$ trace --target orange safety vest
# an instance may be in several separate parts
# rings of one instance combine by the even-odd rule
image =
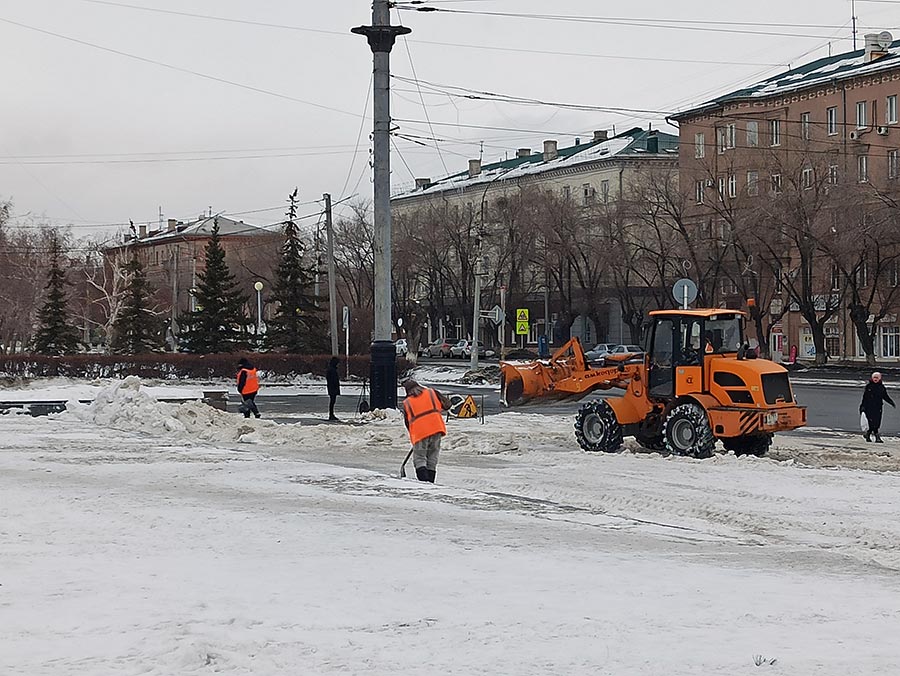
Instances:
[[[242,371],[243,372],[247,373],[243,389],[240,392],[241,395],[247,395],[255,393],[259,390],[259,383],[256,369],[239,369],[237,376],[237,381],[239,384]]]
[[[409,396],[403,401],[404,412],[408,426],[411,443],[415,444],[424,439],[437,434],[446,435],[446,428],[442,414],[441,403],[433,390],[424,387],[423,392],[416,396]]]

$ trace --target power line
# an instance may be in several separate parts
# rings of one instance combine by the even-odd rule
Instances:
[[[793,33],[777,31],[763,31],[728,28],[724,26],[744,26],[833,29],[838,27],[833,25],[817,24],[785,24],[754,22],[739,22],[696,20],[658,19],[643,17],[607,17],[519,13],[476,10],[454,9],[438,7],[421,6],[421,2],[395,3],[395,9],[402,10],[424,12],[437,12],[477,16],[487,16],[574,23],[597,24],[708,32],[804,38],[823,38],[828,36],[805,33]]]
[[[122,51],[26,24],[0,17],[1,22],[99,50],[182,73],[188,74],[205,79],[227,85],[306,105],[331,112],[357,117],[357,114],[272,91],[211,75]]]
[[[472,44],[425,40],[407,39],[410,43],[444,47],[452,47],[468,49],[571,57],[582,58],[660,62],[706,64],[709,60],[697,59],[685,59],[670,57],[632,56],[634,55],[568,52],[477,44]],[[349,33],[291,25],[179,11],[139,6],[105,0],[80,0],[95,4],[199,19],[283,30],[296,31],[343,37],[352,37]],[[775,66],[783,64],[750,63],[737,61],[717,61],[718,64],[740,66],[757,66],[766,65]]]

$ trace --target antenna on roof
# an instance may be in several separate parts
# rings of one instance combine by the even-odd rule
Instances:
[[[856,0],[851,0],[851,12],[853,44],[853,50],[856,51],[857,47],[857,19],[855,10]]]
[[[484,142],[483,139],[480,143],[479,157],[479,161],[483,161],[484,146]]]

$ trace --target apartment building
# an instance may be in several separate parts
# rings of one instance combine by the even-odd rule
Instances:
[[[415,188],[395,195],[391,203],[395,221],[410,217],[417,212],[437,211],[469,214],[471,222],[489,231],[498,224],[492,222],[494,207],[530,190],[549,191],[566,201],[586,209],[617,202],[637,175],[655,168],[675,171],[677,167],[678,137],[651,129],[633,128],[612,136],[606,131],[595,131],[589,140],[577,138],[571,146],[561,146],[557,140],[546,140],[540,153],[528,148],[519,149],[514,158],[488,163],[473,159],[466,170],[435,180],[425,178],[417,179]],[[539,336],[550,335],[554,343],[573,335],[589,346],[599,342],[631,342],[621,318],[621,308],[611,297],[604,300],[604,316],[597,321],[582,313],[563,331],[556,325],[559,314],[558,297],[546,286],[543,291],[530,291],[516,302],[530,311],[530,333],[518,340],[527,345],[536,344]],[[459,309],[455,314],[449,313],[434,326],[427,326],[428,339],[444,336],[453,339],[466,338],[471,331],[471,310]],[[482,290],[482,307],[490,307],[501,300],[498,286],[509,284],[500,272],[495,284],[486,283]],[[502,268],[502,252],[484,251],[486,272],[496,272]],[[514,339],[511,323],[506,339],[510,345]]]
[[[221,243],[230,270],[250,300],[251,309],[256,310],[256,293],[253,284],[260,279],[270,280],[278,260],[278,252],[283,240],[280,232],[221,216],[202,216],[196,220],[186,222],[170,219],[165,226],[151,231],[143,224],[134,236],[129,235],[123,243],[104,251],[108,266],[114,266],[113,261],[129,257],[135,249],[144,268],[147,280],[155,292],[156,310],[169,318],[169,340],[179,332],[178,317],[193,309],[195,301],[192,291],[197,285],[198,276],[205,270],[205,249],[212,236],[214,225],[218,224]],[[264,287],[263,296],[269,293]]]
[[[813,204],[821,210],[821,219],[832,218],[831,233],[856,232],[862,238],[867,213],[856,223],[846,215],[847,200],[858,202],[861,210],[884,208],[885,200],[900,197],[900,43],[886,33],[867,35],[864,49],[820,59],[784,72],[672,116],[680,131],[679,181],[690,196],[687,216],[702,234],[722,233],[742,218],[763,222],[787,192],[794,191],[798,208]],[[811,327],[784,286],[781,275],[798,275],[796,241],[786,238],[783,270],[771,260],[747,262],[745,273],[772,277],[773,291],[765,309],[782,318],[773,325],[769,345],[776,357],[815,358],[816,350]],[[817,309],[830,315],[825,324],[825,348],[830,357],[859,358],[864,355],[850,319],[850,296],[845,278],[849,273],[828,262],[826,241],[813,266],[802,272],[815,289]],[[896,303],[894,290],[900,277],[895,261],[875,279],[865,279],[870,261],[863,260],[853,267],[854,280],[864,297],[878,296],[888,303]],[[876,339],[875,356],[882,361],[900,360],[900,307],[884,313]],[[734,306],[743,303],[734,284],[724,275],[714,300]]]

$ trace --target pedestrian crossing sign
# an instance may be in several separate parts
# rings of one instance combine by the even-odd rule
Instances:
[[[516,321],[516,335],[527,335],[529,332],[529,323],[526,321]]]
[[[529,310],[526,308],[519,308],[516,312],[516,322],[529,322]]]
[[[472,418],[477,417],[478,409],[473,397],[469,394],[465,399],[457,414],[457,418]]]

